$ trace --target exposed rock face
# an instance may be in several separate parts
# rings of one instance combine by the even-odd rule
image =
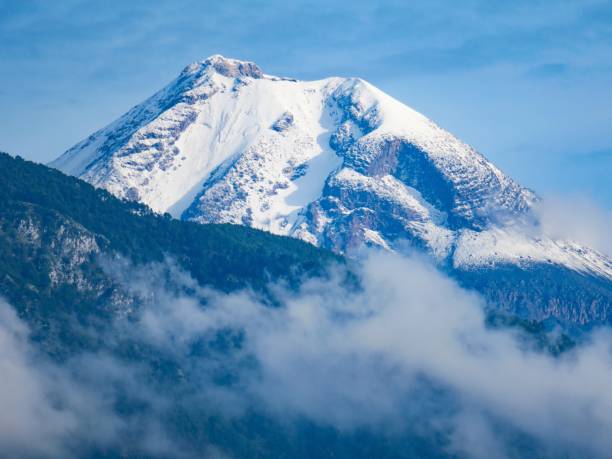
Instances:
[[[27,206],[24,206],[24,213],[22,218],[15,222],[17,238],[16,239],[22,246],[21,250],[29,254],[28,258],[33,259],[43,257],[50,263],[45,273],[52,288],[65,284],[74,286],[79,291],[98,289],[102,286],[93,285],[84,270],[88,270],[88,266],[100,252],[100,248],[94,236],[84,228],[73,222],[63,219],[61,221],[43,222],[37,213],[27,211]],[[8,222],[4,222],[6,231]]]
[[[201,223],[236,223],[302,239],[342,254],[353,254],[365,245],[403,251],[408,246],[427,251],[444,267],[459,277],[476,272],[493,272],[513,266],[521,273],[541,267],[566,270],[612,282],[612,264],[607,257],[573,243],[530,234],[520,228],[538,197],[503,173],[473,149],[423,116],[358,78],[332,78],[308,82],[264,75],[255,64],[216,56],[187,67],[174,82],[112,124],[73,147],[51,165],[82,178],[121,197],[144,202],[158,212],[170,212],[173,216]],[[515,293],[498,297],[509,307],[536,313]],[[570,316],[549,304],[540,309],[548,314]],[[494,283],[479,284],[482,289],[495,288]],[[587,312],[588,317],[603,316]]]
[[[278,132],[283,132],[289,129],[294,123],[294,117],[290,112],[286,112],[272,125],[272,129]]]
[[[201,64],[202,67],[210,66],[218,73],[226,77],[233,78],[245,77],[256,78],[263,78],[263,74],[260,68],[255,64],[251,62],[247,62],[231,59],[227,59],[220,55],[216,55],[210,57]]]

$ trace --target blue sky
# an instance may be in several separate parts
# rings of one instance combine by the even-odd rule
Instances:
[[[216,53],[256,61],[265,72],[309,80],[334,75],[362,77],[420,111],[480,151],[517,180],[543,194],[584,194],[611,209],[612,203],[612,1],[589,0],[561,1],[487,1],[467,0],[313,2],[292,1],[95,1],[63,0],[52,1],[0,0],[0,149],[42,162],[49,161],[95,130],[102,127],[170,81],[187,64]]]

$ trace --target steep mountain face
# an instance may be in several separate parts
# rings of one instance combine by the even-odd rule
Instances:
[[[423,116],[359,78],[332,78],[308,82],[265,75],[255,64],[216,56],[187,67],[178,78],[148,100],[64,153],[52,166],[83,179],[118,196],[145,203],[157,212],[168,212],[175,217],[200,223],[236,223],[298,238],[341,254],[357,252],[364,245],[402,251],[407,245],[426,250],[467,284],[486,292],[495,287],[469,281],[475,273],[515,268],[518,274],[534,269],[572,271],[569,275],[598,280],[609,286],[612,279],[612,262],[603,255],[569,242],[533,236],[516,225],[528,215],[537,196],[505,175],[481,155]],[[565,320],[578,315],[582,322],[608,320],[609,300],[584,290],[579,302],[568,306],[581,312],[567,315],[558,297],[542,302],[541,295],[524,301],[515,291],[500,305],[511,310],[523,309],[539,319],[554,316]]]

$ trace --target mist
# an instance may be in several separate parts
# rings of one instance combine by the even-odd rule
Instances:
[[[81,383],[73,376],[71,368],[55,365],[43,356],[28,339],[29,330],[6,302],[0,300],[0,407],[0,447],[3,457],[68,457],[68,452],[73,445],[71,438],[91,444],[99,443],[107,444],[115,438],[119,426],[123,423],[108,406],[104,393],[94,392],[90,386]],[[95,372],[86,370],[90,378]]]
[[[610,236],[610,229],[612,225],[612,211],[600,207],[587,197],[578,195],[564,196],[552,195],[546,197],[536,206],[535,211],[540,223],[540,227],[543,233],[548,235],[555,239],[564,239],[578,242],[587,247],[593,248],[607,255],[612,257],[612,240]]]
[[[476,293],[465,291],[423,257],[372,252],[355,268],[360,286],[348,287],[341,268],[331,268],[327,278],[305,279],[297,292],[280,285],[270,286],[276,299],[275,307],[255,292],[221,293],[200,286],[171,262],[139,268],[112,262],[107,267],[142,304],[129,318],[118,317],[103,339],[112,345],[129,339],[171,362],[176,378],[172,390],[162,390],[147,377],[141,366],[110,353],[77,355],[68,364],[39,366],[27,338],[27,327],[4,305],[0,331],[3,367],[13,366],[0,383],[2,396],[11,399],[13,409],[2,411],[0,425],[11,426],[10,435],[0,435],[0,448],[29,448],[42,457],[61,457],[67,437],[87,436],[77,428],[94,408],[107,423],[106,433],[86,441],[113,444],[146,422],[150,427],[137,429],[138,445],[152,455],[191,454],[159,420],[180,399],[188,404],[202,406],[225,419],[238,419],[255,410],[287,427],[303,420],[344,433],[366,431],[383,438],[424,437],[449,457],[515,457],[526,452],[543,457],[605,457],[612,446],[612,352],[612,335],[608,329],[596,330],[577,347],[557,357],[535,347],[517,330],[486,327],[483,301]],[[121,385],[122,393],[140,399],[149,408],[134,418],[116,415],[117,393],[97,390],[100,380]],[[201,446],[210,457],[226,453],[212,444]],[[48,393],[53,392],[68,400],[59,410]],[[24,418],[15,422],[11,413],[19,411]],[[78,404],[64,393],[80,394]],[[33,386],[21,385],[22,380],[36,381]]]

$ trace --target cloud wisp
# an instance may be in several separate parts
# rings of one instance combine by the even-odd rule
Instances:
[[[592,248],[612,257],[612,241],[609,235],[612,224],[612,211],[600,208],[591,200],[583,196],[548,196],[537,205],[535,212],[539,220],[539,227],[543,233],[555,239],[563,239],[575,241]]]

